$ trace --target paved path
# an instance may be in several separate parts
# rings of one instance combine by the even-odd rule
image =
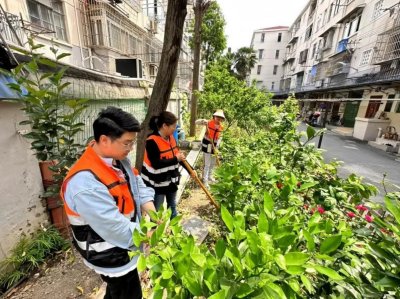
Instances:
[[[375,148],[367,144],[367,142],[358,140],[350,136],[343,136],[331,131],[327,131],[323,138],[321,148],[325,150],[324,156],[327,162],[335,159],[344,163],[339,169],[339,175],[344,177],[354,173],[365,178],[365,182],[371,183],[379,188],[380,192],[374,199],[380,201],[382,200],[384,192],[382,184],[383,174],[387,173],[386,181],[388,191],[400,191],[395,188],[393,184],[400,186],[400,162],[396,160],[397,156]],[[305,131],[306,127],[303,123],[299,128]],[[317,139],[314,144],[319,144]]]

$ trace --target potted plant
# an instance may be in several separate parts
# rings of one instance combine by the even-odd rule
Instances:
[[[54,54],[55,60],[50,60],[41,53],[37,52],[45,45],[37,45],[29,38],[29,51],[23,53],[31,59],[22,63],[11,72],[17,82],[9,85],[21,95],[24,111],[28,119],[19,124],[24,125],[31,125],[31,131],[23,136],[30,140],[32,149],[39,161],[45,193],[44,194],[53,224],[57,227],[62,229],[66,227],[66,219],[59,194],[60,185],[70,166],[76,161],[83,149],[83,145],[76,143],[75,138],[77,133],[83,130],[84,124],[78,122],[79,117],[86,106],[86,99],[68,99],[62,93],[70,83],[63,80],[67,67],[60,64],[60,60],[70,54],[64,53],[59,54],[57,48],[51,46],[50,51]]]

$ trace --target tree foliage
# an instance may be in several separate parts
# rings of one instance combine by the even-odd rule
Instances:
[[[205,13],[201,27],[202,33],[202,50],[204,54],[204,58],[206,65],[210,62],[212,62],[221,55],[225,48],[227,44],[227,40],[224,31],[226,22],[221,11],[220,7],[217,2],[212,2],[210,6]]]
[[[271,106],[270,95],[264,93],[259,90],[253,85],[247,86],[245,82],[238,79],[229,72],[228,67],[229,61],[220,60],[219,62],[212,65],[206,71],[206,78],[203,92],[200,98],[200,111],[203,117],[208,117],[217,109],[223,109],[226,116],[227,128],[234,124],[250,132],[254,132],[261,126],[266,126],[269,118],[270,111],[269,107]]]
[[[233,69],[236,77],[240,80],[245,80],[248,75],[249,75],[251,70],[255,65],[257,61],[256,54],[254,49],[250,47],[241,47],[234,55],[234,64],[232,69]]]

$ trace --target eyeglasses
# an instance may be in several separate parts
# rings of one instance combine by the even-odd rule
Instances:
[[[131,149],[136,143],[137,139],[136,138],[130,142],[125,142],[117,141],[126,149]]]

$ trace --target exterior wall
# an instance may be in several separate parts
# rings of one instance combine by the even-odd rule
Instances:
[[[283,29],[269,30],[258,30],[253,33],[253,36],[251,46],[255,50],[258,61],[255,66],[251,71],[250,76],[250,81],[256,80],[258,88],[265,88],[270,91],[278,90],[280,79],[283,73],[282,64],[282,60],[285,54],[285,50],[288,39],[288,35],[287,28],[281,28]],[[277,73],[273,75],[274,65],[278,66]],[[262,59],[259,58],[259,50],[263,50]],[[278,41],[278,33],[282,34],[280,43]],[[258,66],[261,66],[261,73],[257,74],[258,70]],[[264,40],[262,43],[261,38],[262,34],[264,34]],[[279,50],[279,55],[276,59],[276,51]],[[274,82],[274,86],[272,86],[272,82]]]
[[[30,148],[29,141],[19,134],[18,130],[24,129],[17,124],[24,119],[20,104],[2,101],[0,103],[0,129],[1,127],[0,141],[1,155],[3,158],[0,164],[0,172],[2,175],[0,182],[1,195],[0,200],[1,211],[0,216],[0,225],[1,229],[0,234],[0,260],[2,260],[18,240],[21,234],[29,234],[36,230],[42,223],[46,223],[48,218],[46,211],[41,202],[40,196],[43,191],[40,172],[37,160]]]

